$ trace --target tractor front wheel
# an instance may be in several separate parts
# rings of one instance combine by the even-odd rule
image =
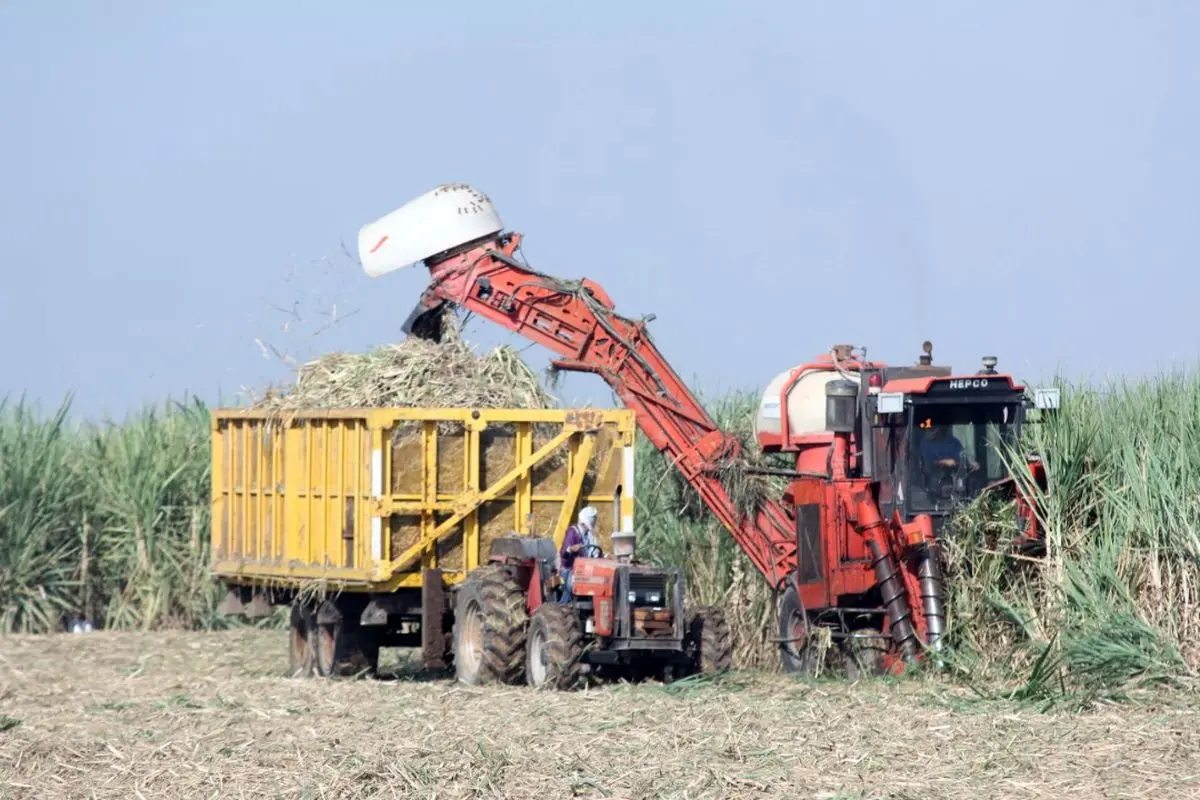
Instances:
[[[685,634],[685,647],[692,665],[692,673],[706,675],[724,672],[732,668],[732,633],[723,611],[714,607],[700,607],[691,612],[687,618],[687,628]]]
[[[526,630],[528,622],[525,597],[517,581],[501,565],[489,564],[473,570],[457,591],[454,627],[454,645],[453,662],[457,680],[466,685],[480,685],[490,683],[517,684],[525,669]]]
[[[584,649],[584,641],[578,614],[573,606],[557,604],[543,604],[532,615],[528,634],[526,660],[526,679],[529,686],[567,691],[582,687],[584,680],[584,667],[582,660]]]

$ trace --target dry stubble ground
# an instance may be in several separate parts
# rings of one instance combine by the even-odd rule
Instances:
[[[316,681],[286,679],[283,633],[242,631],[216,634],[98,634],[0,639],[0,796],[19,798],[282,797],[286,798],[811,797],[1005,798],[1200,797],[1200,713],[1183,697],[1077,715],[1046,715],[1012,706],[970,704],[945,687],[879,682],[855,686],[747,676],[670,693],[658,685],[616,686],[570,695],[540,694],[522,688],[468,689],[442,679]]]

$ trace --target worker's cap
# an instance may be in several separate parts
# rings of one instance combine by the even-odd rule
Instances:
[[[597,510],[591,506],[587,506],[580,510],[578,517],[578,521],[587,525],[590,527],[594,527],[598,514]]]

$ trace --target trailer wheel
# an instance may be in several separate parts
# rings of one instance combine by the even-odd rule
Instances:
[[[382,638],[382,631],[377,627],[364,627],[360,626],[354,634],[354,642],[350,649],[350,660],[353,673],[363,672],[370,677],[377,677],[380,652],[380,642]]]
[[[778,613],[781,665],[784,672],[790,674],[803,674],[811,677],[816,675],[820,668],[820,660],[813,628],[807,612],[794,585],[789,585],[779,599]]]
[[[582,657],[584,652],[584,642],[578,615],[573,606],[557,604],[544,604],[535,611],[531,618],[527,640],[526,667],[526,680],[529,686],[567,691],[581,687],[584,680]]]
[[[502,565],[488,564],[473,570],[457,591],[454,627],[454,645],[453,662],[457,681],[467,685],[479,685],[489,683],[515,684],[520,682],[525,668],[526,629],[528,621],[525,595],[516,581]]]
[[[346,616],[336,603],[325,601],[318,610],[313,638],[315,670],[318,676],[327,678],[365,673],[373,676],[377,672],[379,652],[378,636],[355,625],[347,625]]]
[[[700,607],[693,610],[687,617],[687,628],[685,632],[685,648],[692,663],[692,673],[705,675],[725,672],[732,668],[732,633],[722,609],[712,607]]]
[[[314,642],[314,618],[311,608],[294,601],[291,607],[289,626],[289,669],[291,677],[306,678],[312,675],[315,661]]]

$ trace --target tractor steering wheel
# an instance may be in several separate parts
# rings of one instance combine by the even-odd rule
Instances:
[[[935,479],[935,494],[941,498],[949,500],[963,496],[968,490],[968,483],[971,473],[968,463],[965,458],[956,458],[953,466],[934,464],[937,475]]]
[[[579,557],[592,558],[601,558],[603,555],[603,551],[598,544],[584,544],[578,552]]]

